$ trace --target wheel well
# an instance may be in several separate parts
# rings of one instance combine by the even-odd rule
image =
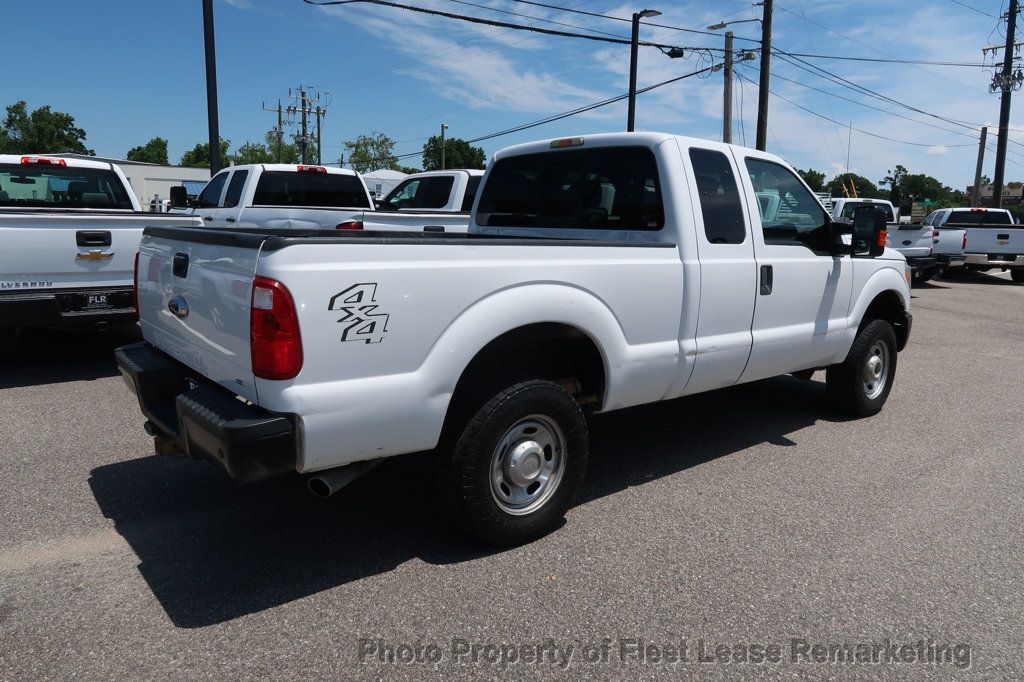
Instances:
[[[897,345],[900,350],[905,346],[909,332],[903,304],[898,294],[892,290],[879,293],[871,302],[863,315],[858,332],[873,320],[883,320],[892,324],[897,336]]]
[[[494,385],[507,380],[528,379],[546,379],[559,384],[569,392],[583,408],[598,409],[603,402],[606,380],[604,359],[595,342],[586,334],[573,326],[557,323],[537,323],[513,329],[494,339],[481,349],[464,370],[457,383],[453,399],[478,398],[481,392],[495,393],[503,387]]]

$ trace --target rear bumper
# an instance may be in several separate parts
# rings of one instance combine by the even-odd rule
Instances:
[[[947,268],[962,267],[967,261],[966,255],[935,254],[935,259],[939,267]]]
[[[906,260],[914,272],[925,271],[937,267],[937,262],[935,258],[930,256],[925,257],[907,257]]]
[[[123,287],[105,287],[43,291],[17,291],[0,293],[0,327],[43,327],[89,325],[100,323],[114,324],[132,322],[137,319],[134,303],[133,286]],[[105,296],[106,304],[98,307],[90,307],[90,300]]]
[[[169,440],[179,451],[197,459],[207,459],[217,464],[231,477],[245,482],[262,479],[296,469],[297,451],[293,416],[268,412],[257,406],[243,402],[221,387],[207,382],[191,370],[145,342],[119,347],[114,353],[118,368],[128,386],[138,397],[140,408],[148,420],[147,431],[156,437],[158,450],[166,450]]]
[[[966,256],[966,264],[970,266],[982,266],[994,268],[999,267],[1005,268],[1012,267],[1024,267],[1024,255],[1006,254],[983,254],[969,253],[964,255]]]

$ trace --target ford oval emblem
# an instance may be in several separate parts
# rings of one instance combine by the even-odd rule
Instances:
[[[169,311],[178,318],[186,318],[189,313],[189,309],[187,301],[182,296],[178,296],[168,301],[167,307]]]

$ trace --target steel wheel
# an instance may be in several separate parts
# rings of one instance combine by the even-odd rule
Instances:
[[[862,379],[865,396],[870,400],[877,398],[885,389],[888,380],[889,364],[889,349],[883,341],[876,341],[870,348],[863,370]]]
[[[553,420],[543,415],[533,414],[518,421],[506,430],[492,452],[490,470],[491,493],[495,502],[501,510],[509,514],[519,516],[532,513],[548,502],[558,488],[563,476],[566,451],[566,438],[560,426]]]

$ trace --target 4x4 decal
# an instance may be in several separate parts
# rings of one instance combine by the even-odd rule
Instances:
[[[353,285],[331,297],[328,310],[341,310],[344,314],[337,322],[343,325],[340,342],[361,340],[368,344],[382,342],[386,331],[390,315],[376,310],[380,307],[375,302],[377,283],[361,283]]]

